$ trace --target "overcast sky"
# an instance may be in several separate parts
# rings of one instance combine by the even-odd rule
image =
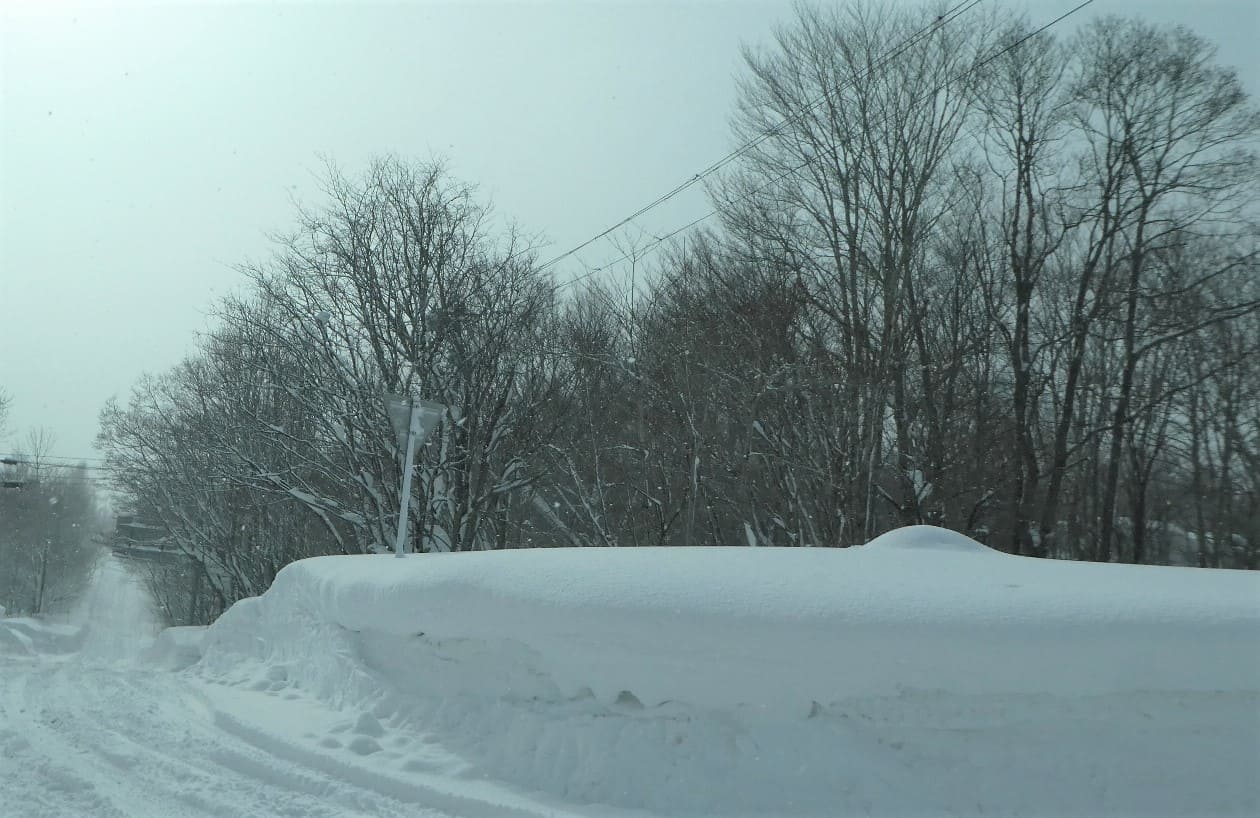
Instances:
[[[724,2],[296,3],[71,3],[64,0],[0,0],[0,327],[0,386],[15,399],[4,454],[33,426],[52,428],[60,457],[92,457],[98,410],[111,395],[123,398],[141,372],[161,372],[192,349],[216,297],[241,285],[232,265],[268,253],[267,233],[292,226],[293,198],[312,202],[321,154],[354,171],[379,153],[446,158],[454,175],[478,185],[500,211],[551,240],[544,258],[577,244],[700,170],[731,147],[727,127],[741,42],[765,41],[772,25],[791,16],[788,2]],[[1222,61],[1239,69],[1253,95],[1260,89],[1260,13],[1254,0],[1100,0],[1073,20],[1100,13],[1142,14],[1154,20],[1183,22],[1218,44]],[[707,212],[702,191],[672,201],[643,219],[646,231],[662,234]],[[1028,3],[1034,22],[1048,21],[1076,4],[1076,0]],[[594,267],[619,255],[602,241],[580,255]]]

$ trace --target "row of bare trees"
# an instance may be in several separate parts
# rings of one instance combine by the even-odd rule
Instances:
[[[520,544],[519,520],[532,501],[528,492],[540,475],[540,451],[558,423],[548,408],[562,385],[560,367],[538,351],[559,318],[556,289],[537,273],[528,243],[510,231],[491,230],[493,214],[438,166],[384,159],[354,181],[329,166],[325,207],[300,212],[296,231],[280,238],[273,258],[241,268],[252,284],[247,294],[220,303],[218,327],[203,340],[200,351],[171,372],[143,380],[125,405],[111,404],[102,414],[101,440],[115,481],[137,515],[167,529],[171,543],[195,558],[211,608],[263,590],[283,564],[313,554],[381,551],[392,541],[399,501],[399,455],[384,403],[385,393],[417,394],[446,406],[443,422],[420,454],[412,534],[414,550],[471,550]]]
[[[723,229],[689,238],[646,288],[593,290],[574,310],[571,351],[598,350],[604,365],[578,367],[595,402],[573,415],[584,423],[564,438],[583,441],[562,457],[566,503],[596,541],[625,541],[627,510],[638,506],[635,541],[847,545],[901,524],[932,523],[962,530],[1004,549],[1029,555],[1256,566],[1260,504],[1254,460],[1260,441],[1260,289],[1256,197],[1259,116],[1233,72],[1216,64],[1211,46],[1189,31],[1110,17],[1093,22],[1064,43],[1006,18],[967,30],[934,25],[932,15],[863,4],[831,11],[804,7],[766,51],[749,51],[734,130],[748,148],[714,191]],[[631,415],[605,424],[608,394],[620,394]],[[891,43],[916,46],[887,59]],[[643,401],[656,413],[645,430]]]
[[[850,545],[901,524],[932,523],[965,531],[1001,549],[1035,556],[1255,567],[1260,551],[1260,295],[1255,194],[1260,113],[1204,40],[1189,31],[1114,18],[1095,20],[1064,41],[1000,14],[967,24],[894,5],[859,4],[831,10],[802,6],[766,49],[747,51],[733,131],[744,149],[709,189],[722,222],[654,255],[631,250],[625,276],[570,288],[540,272],[530,242],[437,166],[384,158],[353,179],[330,166],[323,204],[303,211],[270,260],[242,267],[251,286],[219,307],[219,325],[175,371],[143,381],[128,402],[104,410],[101,437],[120,491],[198,561],[221,604],[263,589],[281,566],[304,555],[382,550],[390,540],[398,504],[399,460],[382,395],[412,392],[448,407],[439,428],[420,453],[410,529],[417,551],[556,545]]]
[[[915,47],[872,68],[888,45],[917,37],[932,16],[860,4],[840,10],[802,9],[768,52],[750,52],[736,120],[736,135],[756,143],[717,192],[731,254],[780,279],[779,291],[804,305],[792,328],[810,369],[846,391],[828,418],[846,439],[805,441],[801,449],[833,451],[832,483],[847,504],[820,497],[815,513],[843,508],[840,537],[856,542],[893,522],[926,522],[993,531],[995,541],[1033,555],[1075,555],[1087,541],[1091,557],[1107,560],[1117,554],[1122,527],[1131,560],[1146,561],[1148,492],[1134,487],[1169,477],[1168,446],[1254,446],[1244,421],[1214,435],[1188,429],[1187,397],[1199,397],[1226,372],[1256,387],[1250,359],[1256,352],[1256,140],[1260,119],[1233,72],[1217,65],[1211,46],[1191,32],[1115,18],[1096,20],[1066,42],[1030,33],[1022,21],[997,20],[979,30],[938,27]],[[991,441],[985,459],[1003,458],[995,475],[974,459],[980,441]],[[1219,535],[1199,527],[1192,534],[1205,544]]]

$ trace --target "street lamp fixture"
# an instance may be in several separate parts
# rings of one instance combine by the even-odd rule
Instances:
[[[406,545],[406,534],[415,451],[432,433],[447,408],[441,403],[386,393],[386,404],[400,453],[405,453],[403,457],[402,482],[400,493],[400,505],[395,544],[395,555],[400,558],[404,556]]]

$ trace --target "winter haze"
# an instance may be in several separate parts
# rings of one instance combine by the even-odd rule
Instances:
[[[293,227],[293,200],[315,200],[322,155],[353,171],[381,153],[449,160],[451,171],[493,198],[498,212],[545,238],[544,260],[596,234],[707,166],[734,145],[728,128],[742,43],[766,43],[772,26],[791,18],[789,2],[668,2],[132,3],[5,0],[0,37],[0,382],[14,399],[8,430],[18,439],[35,425],[53,429],[58,457],[92,457],[98,410],[109,396],[124,397],[140,373],[164,371],[193,347],[195,334],[206,329],[215,298],[241,285],[233,266],[271,252],[267,234]],[[1237,68],[1252,94],[1260,88],[1259,11],[1249,0],[1156,1],[1099,2],[1079,15],[1139,13],[1151,21],[1184,23],[1219,45],[1221,61]],[[642,218],[643,231],[659,236],[709,211],[703,192],[695,188]],[[621,255],[601,240],[556,271],[563,278]],[[1076,4],[1040,2],[1027,5],[1033,23],[1046,22]]]
[[[1260,816],[1260,121],[1255,4],[1079,0],[1014,7],[987,0],[823,0],[795,3],[28,3],[4,6],[0,65],[0,818],[230,818],[833,818],[844,815]]]

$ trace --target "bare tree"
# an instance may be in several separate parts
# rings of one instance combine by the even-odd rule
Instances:
[[[1064,240],[1067,229],[1054,218],[1063,183],[1054,168],[1062,158],[1060,145],[1066,130],[1065,74],[1068,66],[1063,49],[1048,33],[1029,38],[1028,24],[1022,19],[1010,24],[1001,41],[1019,46],[1000,52],[983,79],[977,101],[985,114],[978,131],[985,164],[1000,184],[999,206],[994,217],[999,231],[1002,263],[994,268],[981,267],[981,283],[1010,363],[1013,450],[1018,453],[1012,490],[1014,544],[1021,554],[1041,553],[1031,529],[1036,513],[1042,469],[1037,436],[1044,379],[1039,377],[1038,360],[1046,351],[1044,341],[1038,344],[1034,315],[1047,265]]]
[[[476,201],[472,190],[449,179],[442,167],[385,159],[375,163],[362,180],[350,180],[330,167],[326,208],[302,212],[300,230],[286,239],[272,262],[243,268],[282,320],[278,326],[262,323],[254,328],[277,343],[299,343],[339,401],[349,401],[357,411],[338,411],[331,436],[342,442],[350,477],[368,491],[381,492],[386,482],[358,459],[362,450],[351,438],[367,441],[368,459],[379,464],[388,428],[382,410],[369,411],[366,396],[408,391],[447,405],[447,414],[422,456],[416,539],[424,550],[460,550],[492,547],[505,541],[514,504],[536,478],[532,460],[548,438],[550,418],[542,411],[556,388],[551,361],[539,351],[554,309],[554,287],[534,271],[531,247],[509,227],[500,241],[491,235],[491,211]]]
[[[905,487],[929,466],[929,454],[916,450],[913,429],[918,420],[937,425],[938,382],[930,368],[917,367],[917,385],[911,386],[910,354],[917,348],[921,359],[926,337],[913,331],[925,318],[922,276],[929,239],[953,205],[963,129],[970,115],[973,90],[968,70],[983,43],[982,28],[937,25],[931,13],[855,4],[833,10],[799,5],[795,22],[777,31],[773,52],[746,51],[748,77],[742,81],[734,133],[754,144],[741,158],[740,169],[716,191],[717,206],[735,243],[753,260],[770,260],[794,271],[815,312],[813,347],[828,354],[831,380],[847,392],[851,415],[842,425],[849,433],[846,483],[862,487],[857,495],[842,500],[860,538],[875,530],[875,508],[885,464]],[[920,400],[911,394],[912,388],[926,391]],[[918,511],[894,508],[901,517]]]
[[[7,422],[12,403],[12,397],[4,389],[0,389],[0,436],[4,435],[6,430]]]
[[[1088,156],[1114,204],[1114,246],[1109,243],[1106,261],[1118,278],[1122,361],[1112,418],[1097,559],[1111,559],[1117,494],[1126,436],[1133,407],[1135,375],[1142,355],[1164,342],[1161,337],[1141,339],[1143,295],[1150,290],[1150,255],[1188,230],[1211,223],[1219,226],[1239,217],[1258,178],[1254,141],[1260,130],[1260,111],[1250,105],[1235,72],[1213,63],[1214,49],[1202,38],[1184,29],[1159,29],[1148,24],[1109,18],[1093,23],[1081,33],[1076,50],[1084,56],[1073,81],[1077,122],[1090,147]],[[1252,300],[1209,306],[1211,320],[1224,320],[1260,306]]]

